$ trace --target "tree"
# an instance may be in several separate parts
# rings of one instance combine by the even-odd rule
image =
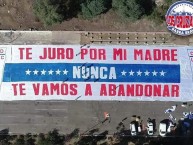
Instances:
[[[16,140],[14,144],[15,145],[25,145],[25,140],[23,135],[20,135]]]
[[[35,140],[31,134],[29,133],[25,135],[25,141],[26,145],[35,145]]]
[[[120,17],[132,20],[136,20],[140,18],[144,13],[145,10],[144,9],[138,2],[138,0],[114,0],[112,1],[112,5],[113,9],[117,12],[118,15],[119,13]]]
[[[85,2],[81,4],[81,10],[83,17],[83,18],[87,19],[91,19],[98,15],[100,15],[100,14],[105,12],[107,9],[107,4],[105,0],[86,0]]]
[[[160,24],[164,22],[165,22],[165,16],[167,12],[167,11],[172,4],[177,1],[179,0],[164,0],[164,3],[163,4],[154,6],[154,8],[150,16],[149,15],[150,20],[154,20],[152,21],[156,23],[156,24]]]
[[[38,145],[63,145],[64,143],[64,137],[59,134],[58,131],[59,130],[54,129],[54,130],[49,132],[47,136],[45,136],[42,134],[39,135],[38,141]]]
[[[49,132],[47,137],[48,141],[49,139],[50,141],[53,145],[63,145],[64,137],[59,134],[58,131],[59,130],[54,129],[54,130]]]
[[[40,133],[42,134],[39,134],[38,138],[37,145],[51,145],[51,143],[49,142],[50,141],[46,139],[44,134]]]
[[[65,7],[61,7],[61,0],[56,1],[54,0],[35,0],[35,2],[33,6],[34,12],[37,17],[46,25],[51,25],[55,23],[59,23],[63,21],[64,17],[63,13],[65,9]]]

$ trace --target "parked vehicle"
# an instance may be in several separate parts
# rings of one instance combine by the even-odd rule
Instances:
[[[132,136],[136,136],[138,131],[137,126],[135,121],[132,121],[130,124],[130,128],[131,134]]]
[[[167,132],[167,124],[165,123],[160,122],[159,127],[159,132],[160,136],[165,136]]]
[[[172,121],[166,119],[166,120],[161,121],[159,127],[159,132],[160,136],[165,136],[168,132],[169,134],[174,126],[175,126]]]
[[[147,125],[147,131],[148,135],[153,135],[154,134],[154,130],[153,123],[152,122],[148,122]]]

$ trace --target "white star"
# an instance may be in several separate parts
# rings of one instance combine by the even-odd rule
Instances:
[[[128,73],[123,70],[122,73],[121,71],[122,76],[126,76],[126,73]]]
[[[142,72],[140,70],[137,72],[137,76],[141,76]]]
[[[152,73],[153,73],[153,76],[157,76],[157,73],[159,73],[154,70]]]
[[[166,72],[163,72],[163,69],[160,73],[160,76],[164,76]]]
[[[149,76],[149,72],[150,73],[147,69],[144,73],[145,73],[145,76]]]
[[[25,71],[26,73],[26,75],[30,75],[31,71],[29,69]]]
[[[66,69],[63,71],[63,75],[67,75],[68,71]]]
[[[130,76],[133,76],[134,74],[135,73],[131,70],[129,73]]]
[[[44,69],[41,71],[41,75],[45,75],[46,71]]]
[[[53,71],[54,72],[52,69],[48,71],[49,75],[53,75]]]
[[[60,72],[59,68],[56,72],[55,70],[56,74],[56,75],[60,75],[61,70]]]
[[[38,72],[40,72],[35,69],[34,72],[33,70],[34,75],[38,75]]]

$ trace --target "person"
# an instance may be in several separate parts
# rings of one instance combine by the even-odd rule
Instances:
[[[148,118],[147,122],[151,122],[151,120],[152,119]]]
[[[183,112],[183,116],[184,114],[183,118],[188,118],[189,116],[189,112]]]
[[[183,102],[181,106],[185,108],[187,108],[191,106],[193,104],[188,104],[187,102]]]
[[[175,111],[177,106],[178,105],[176,105],[172,106],[172,107],[165,110],[165,113],[170,113]]]
[[[104,112],[104,114],[105,120],[109,120],[109,124],[111,120],[110,115],[108,112]]]
[[[175,120],[177,119],[170,114],[169,117],[171,121],[175,121],[173,120],[177,121]]]
[[[191,111],[189,114],[189,119],[192,120],[193,120],[193,113]]]
[[[184,103],[180,106],[187,108],[187,102],[182,102]]]

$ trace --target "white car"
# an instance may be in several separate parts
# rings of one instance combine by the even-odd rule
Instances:
[[[162,135],[162,137],[166,135],[167,131],[167,127],[166,123],[160,123],[159,126],[159,133],[161,137]]]
[[[172,128],[173,126],[174,128],[174,124],[172,122],[168,122],[168,126],[166,123],[162,122],[160,122],[159,129],[159,133],[161,137],[162,135],[162,137],[166,135],[166,133],[170,133]]]
[[[153,127],[153,123],[152,122],[148,122],[147,125],[147,131],[148,135],[153,135],[154,133]]]
[[[131,135],[134,136],[138,135],[137,134],[137,132],[135,123],[131,123],[130,126]]]

